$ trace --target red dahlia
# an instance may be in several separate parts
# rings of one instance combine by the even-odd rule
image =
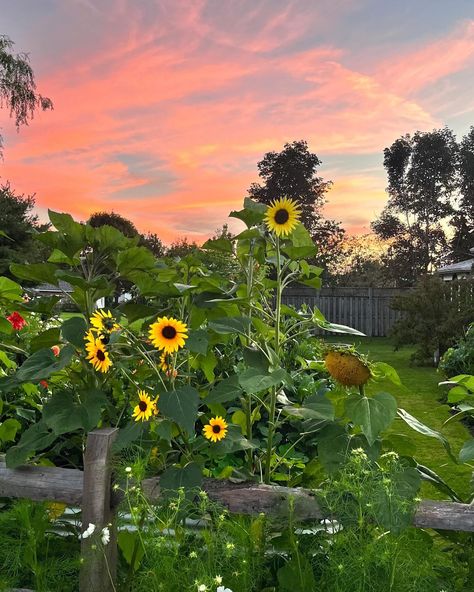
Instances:
[[[15,311],[5,318],[11,323],[11,324],[14,330],[19,331],[23,329],[23,327],[27,325],[27,323],[25,319],[16,311]]]

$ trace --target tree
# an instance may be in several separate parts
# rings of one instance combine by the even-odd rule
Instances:
[[[454,213],[452,198],[457,186],[457,159],[458,147],[453,133],[448,127],[430,132],[416,132],[413,136],[407,135],[398,139],[389,147],[384,149],[384,164],[388,177],[388,203],[379,218],[372,223],[372,229],[380,238],[392,240],[388,253],[387,272],[396,279],[399,285],[413,285],[417,278],[438,266],[446,256],[448,242],[442,223]]]
[[[122,216],[114,212],[106,212],[96,212],[91,215],[87,221],[87,223],[93,227],[98,227],[106,225],[114,227],[127,237],[129,238],[133,238],[139,235],[139,233],[133,222]]]
[[[141,237],[140,245],[147,247],[154,255],[155,257],[159,258],[164,257],[166,252],[166,248],[161,240],[156,233],[149,232]]]
[[[451,241],[451,261],[457,262],[472,256],[472,250],[474,247],[474,126],[471,126],[469,132],[465,135],[460,143],[459,154],[459,183],[460,197],[457,210],[451,222],[454,229],[454,235]]]
[[[345,232],[336,221],[323,219],[321,210],[326,202],[325,196],[333,182],[325,181],[317,175],[317,169],[322,163],[316,154],[310,152],[306,141],[301,140],[285,144],[281,152],[269,151],[257,165],[260,177],[265,183],[252,183],[248,191],[249,197],[268,205],[274,200],[283,197],[287,197],[298,201],[302,210],[301,221],[308,230],[319,248],[318,263],[323,265],[331,258],[335,257]]]
[[[12,53],[13,43],[7,36],[0,36],[0,108],[6,107],[10,109],[10,117],[14,117],[17,130],[22,125],[28,125],[37,109],[46,110],[54,108],[52,102],[49,98],[43,96],[36,91],[36,84],[34,74],[29,62],[29,56],[23,53],[17,54]],[[2,139],[0,135],[0,154],[2,147]]]
[[[46,231],[50,224],[40,224],[38,216],[32,213],[35,203],[34,196],[16,195],[8,183],[0,187],[0,210],[1,214],[0,221],[0,275],[11,277],[9,268],[12,263],[31,263],[44,261],[47,250],[40,242],[35,240],[35,233]]]
[[[371,234],[366,235],[345,237],[340,247],[341,253],[339,260],[329,266],[329,284],[348,287],[376,287],[380,288],[393,286],[393,281],[385,274],[384,264],[389,246],[388,242]]]

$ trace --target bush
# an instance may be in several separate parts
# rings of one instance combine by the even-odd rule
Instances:
[[[447,378],[463,374],[474,375],[474,323],[469,328],[465,336],[458,341],[457,344],[447,350],[441,359],[439,367]]]
[[[474,301],[473,297],[474,285],[473,280],[463,280],[459,282],[445,282],[435,276],[426,276],[420,280],[414,289],[407,294],[395,298],[391,307],[402,312],[403,316],[394,326],[391,333],[397,348],[403,345],[412,344],[418,346],[412,357],[413,361],[422,364],[433,364],[433,359],[436,353],[442,354],[456,343],[464,334],[468,325],[474,317]]]

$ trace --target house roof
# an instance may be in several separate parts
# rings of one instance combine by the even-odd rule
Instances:
[[[437,270],[438,274],[445,275],[443,274],[464,273],[471,273],[474,265],[474,258],[451,264],[442,267]]]

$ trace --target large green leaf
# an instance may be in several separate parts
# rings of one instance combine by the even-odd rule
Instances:
[[[128,319],[129,323],[133,323],[137,320],[146,319],[156,316],[161,310],[156,307],[154,307],[143,304],[133,303],[126,303],[119,306],[120,312]]]
[[[84,349],[84,338],[86,334],[87,329],[87,325],[85,319],[81,316],[76,316],[68,319],[64,322],[61,328],[61,332],[64,339],[79,349]]]
[[[459,459],[461,463],[468,462],[474,460],[474,440],[472,437],[471,439],[465,442],[459,454]]]
[[[284,407],[284,412],[289,415],[303,419],[317,419],[333,421],[335,416],[335,412],[333,403],[326,396],[315,393],[305,399],[303,405],[298,407],[294,405]]]
[[[242,220],[247,226],[249,228],[257,224],[259,224],[263,221],[265,213],[267,209],[266,205],[254,201],[249,198],[245,198],[244,203],[244,209],[237,211],[232,211],[229,215],[229,217],[233,217]]]
[[[369,445],[373,444],[381,432],[389,427],[395,418],[397,411],[397,403],[394,397],[388,393],[381,392],[371,397],[362,396],[354,394],[348,397],[345,408],[347,416],[356,424],[361,426],[362,430],[368,441]]]
[[[55,327],[48,329],[37,335],[31,340],[30,348],[33,353],[39,349],[51,347],[58,344],[60,340],[60,331],[59,327]]]
[[[43,409],[43,419],[47,426],[51,428],[55,434],[59,435],[65,433],[74,431],[81,428],[87,432],[96,427],[101,417],[101,410],[107,403],[107,397],[100,391],[92,390],[81,393],[79,398],[67,391],[63,391],[55,392],[51,398],[45,405]]]
[[[119,252],[116,258],[117,267],[122,277],[126,277],[130,272],[138,270],[145,270],[154,269],[156,261],[154,256],[148,248],[144,247],[140,247],[136,246]]]
[[[350,444],[350,439],[344,427],[336,423],[331,423],[322,429],[318,437],[318,457],[325,469],[330,473],[336,471],[345,461]]]
[[[223,317],[225,318],[216,319],[210,322],[209,323],[209,327],[217,333],[220,334],[246,334],[250,325],[250,319],[246,317]]]
[[[52,374],[61,370],[69,364],[74,354],[74,348],[70,345],[61,349],[60,355],[56,357],[53,353],[50,348],[41,349],[30,356],[19,368],[14,376],[15,382],[38,382],[39,380],[48,378]]]
[[[6,277],[1,276],[0,279],[0,300],[3,299],[14,302],[21,302],[23,290],[21,286],[17,283]]]
[[[117,542],[125,560],[132,570],[132,571],[136,571],[140,565],[145,554],[145,550],[142,539],[141,533],[139,531],[119,530],[117,537]]]
[[[217,239],[210,239],[205,242],[202,246],[203,249],[212,250],[223,252],[232,253],[233,251],[233,246],[231,241],[226,238],[222,237]]]
[[[250,368],[239,374],[239,383],[243,390],[248,394],[255,394],[273,387],[279,386],[283,383],[287,384],[291,383],[291,378],[287,372],[281,368],[277,369],[270,373],[263,374],[258,368]]]
[[[185,386],[173,391],[164,392],[160,396],[158,406],[161,413],[165,416],[173,420],[189,434],[194,434],[194,426],[197,419],[197,413],[199,402],[199,394],[197,390],[189,386]]]
[[[282,251],[291,259],[296,261],[297,260],[303,259],[314,256],[317,252],[317,248],[312,239],[309,233],[302,223],[298,223],[297,225],[288,238],[283,242]]]
[[[206,404],[223,403],[229,402],[234,400],[241,396],[243,391],[239,383],[239,378],[236,374],[230,377],[220,381],[209,393],[205,400]]]
[[[323,329],[332,332],[337,333],[341,333],[365,336],[365,334],[351,327],[345,326],[346,325],[337,324],[326,321],[322,322],[317,322],[318,326]]]
[[[293,557],[288,561],[278,570],[277,574],[279,585],[278,591],[282,592],[308,592],[316,589],[316,582],[311,564],[305,556],[297,552],[299,554]]]
[[[49,283],[54,285],[58,285],[58,279],[55,274],[57,268],[54,264],[48,263],[36,263],[32,264],[12,264],[10,267],[11,272],[18,278],[39,283]]]
[[[32,453],[41,451],[51,445],[57,437],[47,426],[44,422],[40,421],[27,429],[22,435],[18,444],[8,449],[6,453],[6,463],[9,468],[15,468],[25,463],[27,459]]]
[[[455,462],[457,462],[456,457],[452,453],[450,445],[448,440],[439,432],[430,428],[411,415],[403,409],[399,408],[397,413],[401,419],[414,430],[424,435],[429,437],[434,438],[441,442],[451,459]]]
[[[4,422],[0,424],[0,441],[5,442],[14,441],[16,436],[17,431],[22,427],[19,421],[13,418],[7,418]]]
[[[208,347],[209,341],[209,337],[207,331],[200,329],[195,330],[191,330],[188,337],[186,341],[186,347],[190,352],[206,355]]]
[[[8,335],[12,334],[13,330],[12,324],[5,318],[1,317],[0,318],[0,333],[3,333]]]
[[[202,472],[200,466],[196,463],[192,462],[183,467],[172,466],[165,470],[160,479],[160,490],[164,492],[174,492],[183,487],[186,491],[197,490],[200,486],[202,482]]]

